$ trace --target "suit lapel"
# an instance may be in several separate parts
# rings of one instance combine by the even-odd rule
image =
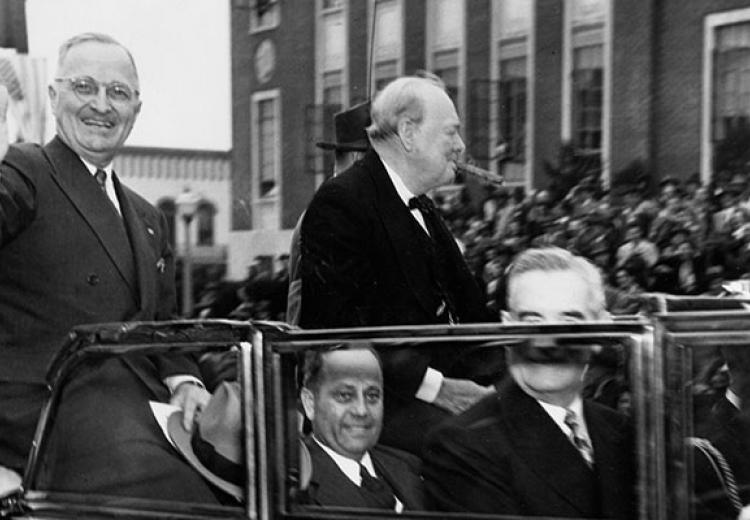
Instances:
[[[392,243],[393,249],[405,278],[408,282],[413,293],[422,306],[429,315],[434,317],[437,305],[430,296],[430,292],[425,290],[433,285],[431,273],[425,266],[429,264],[429,249],[424,246],[424,240],[430,240],[399,196],[382,163],[374,151],[370,151],[365,159],[368,170],[376,189],[375,196],[382,222]]]
[[[397,471],[395,467],[386,463],[386,456],[379,452],[376,446],[370,453],[376,472],[380,478],[386,481],[397,497],[403,504],[405,509],[418,509],[422,501],[414,494],[418,492],[416,485],[409,476]]]
[[[122,218],[126,226],[132,248],[135,261],[140,299],[140,309],[144,316],[152,316],[156,307],[156,293],[153,289],[156,284],[156,266],[158,258],[155,251],[148,241],[148,236],[154,236],[155,230],[147,226],[135,206],[130,190],[119,182],[118,178],[113,173],[113,179],[120,204],[122,213]]]
[[[585,517],[598,515],[596,482],[593,471],[587,466],[580,454],[560,429],[539,404],[514,384],[510,384],[499,400],[500,416],[505,422],[505,426],[510,433],[509,439],[519,457],[523,459],[529,468],[558,495],[581,513]]]
[[[314,440],[310,439],[306,441],[312,460],[313,470],[310,485],[310,497],[317,505],[358,508],[363,508],[367,507],[356,485],[348,479],[335,463]]]
[[[107,197],[101,190],[96,181],[75,153],[56,136],[52,141],[45,146],[45,154],[53,168],[53,179],[91,229],[133,295],[137,298],[137,291],[133,256],[125,227],[122,220]]]
[[[601,496],[602,514],[608,517],[620,517],[622,511],[629,511],[632,498],[631,490],[623,489],[627,483],[633,483],[634,452],[627,433],[624,429],[627,422],[623,419],[623,429],[618,429],[615,424],[610,422],[600,413],[595,413],[591,406],[584,401],[584,414],[594,451],[596,463],[596,473]]]

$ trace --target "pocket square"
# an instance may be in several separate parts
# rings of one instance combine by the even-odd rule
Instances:
[[[160,273],[164,273],[166,269],[166,263],[164,259],[165,258],[161,258],[157,261],[156,265],[157,271]]]

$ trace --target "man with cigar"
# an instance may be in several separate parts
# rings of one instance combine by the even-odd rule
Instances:
[[[307,209],[301,227],[301,268],[302,290],[300,326],[311,328],[478,322],[490,320],[479,290],[455,241],[425,193],[452,180],[465,147],[459,132],[460,122],[454,106],[438,77],[400,77],[387,85],[373,101],[371,113],[372,123],[367,130],[372,149],[349,169],[323,184]],[[452,414],[460,412],[491,391],[466,378],[466,374],[452,372],[458,353],[453,349],[403,347],[382,353],[387,396],[384,429],[381,441],[419,454],[425,430]]]
[[[533,344],[507,347],[507,360],[510,377],[496,394],[489,396],[460,416],[449,419],[428,435],[423,471],[429,509],[527,516],[630,519],[634,513],[634,481],[631,433],[626,417],[612,410],[581,398],[583,380],[590,354],[589,347],[569,347]],[[547,322],[600,320],[607,317],[601,278],[596,268],[584,259],[559,248],[528,249],[517,257],[508,272],[508,320],[534,323]]]

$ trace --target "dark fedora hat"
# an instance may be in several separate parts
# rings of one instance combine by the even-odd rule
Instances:
[[[366,151],[370,149],[369,139],[365,130],[371,123],[370,112],[370,102],[367,101],[335,114],[334,118],[335,134],[336,142],[319,142],[315,144],[321,148],[327,150],[350,151]]]
[[[184,429],[182,423],[183,415],[181,411],[176,411],[169,416],[167,425],[169,434],[176,447],[190,464],[205,478],[214,485],[240,501],[244,501],[245,468],[243,454],[241,391],[239,384],[235,382],[223,382],[217,387],[205,408],[201,412],[191,434]]]

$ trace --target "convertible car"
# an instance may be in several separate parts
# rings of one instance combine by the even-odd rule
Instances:
[[[109,324],[78,327],[48,372],[52,394],[43,412],[21,486],[0,500],[0,518],[46,519],[77,518],[267,519],[416,518],[527,518],[517,516],[452,514],[427,511],[392,512],[381,510],[316,507],[305,499],[310,482],[310,460],[300,441],[304,425],[297,395],[301,355],[311,349],[326,349],[345,342],[366,343],[381,351],[408,348],[460,349],[467,367],[484,383],[499,384],[505,374],[504,351],[533,344],[587,346],[595,351],[586,379],[585,396],[631,416],[635,449],[629,456],[636,471],[632,484],[638,520],[736,518],[743,503],[731,500],[743,494],[741,474],[728,484],[717,467],[705,462],[703,417],[725,390],[730,376],[722,355],[730,347],[741,353],[750,347],[750,312],[741,307],[697,300],[657,298],[649,315],[624,317],[611,322],[510,325],[495,324],[314,330],[294,329],[282,323],[215,320]],[[208,390],[215,391],[229,381],[239,389],[241,449],[241,481],[234,500],[220,503],[146,498],[118,492],[103,494],[77,491],[54,470],[66,442],[61,425],[78,376],[101,369],[109,359],[138,356],[145,354],[193,356],[200,364]],[[158,403],[143,402],[169,441],[168,410]],[[171,456],[184,457],[176,445]],[[716,476],[717,490],[707,484]]]

